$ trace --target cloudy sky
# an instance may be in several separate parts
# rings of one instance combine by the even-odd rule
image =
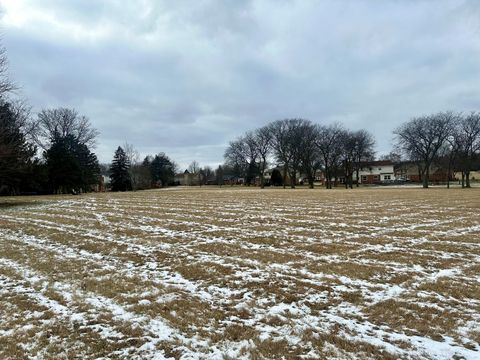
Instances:
[[[165,152],[184,168],[194,159],[202,165],[216,165],[222,162],[226,143],[243,132],[280,118],[301,117],[321,123],[342,122],[351,129],[365,128],[376,136],[378,154],[387,153],[392,145],[392,129],[413,116],[449,109],[463,111],[480,109],[480,1],[351,0],[311,1],[306,0],[246,1],[195,0],[183,1],[129,0],[0,0],[1,12],[0,27],[10,63],[10,72],[35,111],[52,107],[71,107],[88,116],[101,133],[96,151],[101,162],[109,162],[116,147],[128,140],[143,154]]]

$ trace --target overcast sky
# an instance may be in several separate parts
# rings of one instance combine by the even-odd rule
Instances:
[[[285,0],[269,1],[231,1],[83,0],[0,0],[2,14],[0,26],[9,60],[11,77],[22,87],[21,94],[28,99],[35,111],[52,107],[71,107],[88,116],[100,133],[96,152],[101,162],[110,162],[116,147],[127,141],[135,146],[143,155],[164,152],[184,168],[194,159],[202,165],[216,165],[222,162],[226,144],[238,135],[277,119],[299,117],[326,124],[337,121],[352,129],[366,128],[376,136],[378,154],[389,152],[393,143],[392,129],[413,116],[449,109],[461,111],[480,110],[480,1],[416,1],[412,0],[332,1]]]

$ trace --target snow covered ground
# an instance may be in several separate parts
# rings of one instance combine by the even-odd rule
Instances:
[[[306,190],[215,188],[184,188],[119,194],[94,194],[81,196],[13,198],[0,199],[0,358],[167,358],[200,359],[347,358],[480,359],[480,189],[400,189]]]

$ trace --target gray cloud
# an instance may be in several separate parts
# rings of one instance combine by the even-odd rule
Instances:
[[[4,44],[7,48],[12,76],[23,87],[22,91],[37,111],[44,107],[71,106],[88,116],[101,133],[97,153],[102,161],[110,161],[115,148],[126,141],[134,144],[143,155],[164,151],[183,166],[194,160],[211,165],[221,163],[225,144],[242,132],[280,118],[303,117],[322,123],[341,121],[351,129],[366,128],[376,136],[379,154],[390,151],[393,129],[413,116],[448,109],[463,111],[479,110],[480,50],[480,5],[475,1],[282,1],[152,1],[101,1],[20,0],[3,2],[2,28]]]

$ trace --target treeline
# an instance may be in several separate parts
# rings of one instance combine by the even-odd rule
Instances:
[[[146,157],[140,163],[138,153],[127,143],[124,150],[120,146],[116,152],[111,166],[100,166],[97,158],[93,151],[99,133],[91,124],[88,118],[80,114],[76,110],[67,108],[45,109],[34,116],[25,101],[14,100],[15,83],[7,76],[7,60],[4,49],[0,47],[0,195],[77,193],[106,190],[102,174],[111,174],[111,189],[115,191],[142,189],[172,185],[176,168],[176,164],[163,153]]]
[[[450,111],[416,117],[398,127],[395,131],[397,146],[404,156],[418,166],[420,176],[423,180],[423,187],[427,188],[430,175],[430,169],[434,163],[444,167],[449,175],[452,172],[460,172],[462,177],[462,187],[470,187],[470,171],[479,164],[480,152],[480,113],[476,112],[466,114]]]
[[[260,185],[263,189],[265,183],[264,174],[268,166],[273,163],[282,168],[283,186],[286,187],[287,177],[291,187],[295,187],[298,173],[304,174],[310,187],[313,188],[316,174],[319,169],[325,173],[326,187],[332,188],[333,179],[337,178],[341,172],[345,178],[345,186],[353,188],[353,175],[360,171],[361,163],[373,159],[375,142],[372,135],[366,130],[351,131],[345,128],[340,124],[326,125],[317,124],[305,119],[286,119],[272,122],[265,126],[246,133],[235,140],[230,142],[224,154],[226,164],[236,170],[237,174],[245,179],[247,183],[251,183],[258,176],[260,180]]]
[[[141,190],[168,186],[174,184],[174,178],[177,167],[176,163],[163,153],[152,156],[148,155],[141,162],[138,151],[133,148],[133,146],[127,143],[123,148],[120,145],[115,152],[112,162],[109,168],[110,184],[111,191],[120,191]]]
[[[291,188],[295,187],[297,174],[301,174],[307,179],[309,186],[313,188],[316,174],[319,169],[323,172],[326,188],[332,188],[332,184],[341,175],[345,180],[345,187],[353,188],[355,175],[357,187],[361,165],[375,159],[375,142],[373,136],[366,130],[350,131],[340,124],[325,125],[317,124],[305,119],[286,119],[272,122],[267,125],[248,132],[229,143],[224,155],[227,166],[233,169],[236,175],[245,179],[245,184],[250,184],[259,177],[261,188],[265,185],[264,174],[268,166],[273,165],[282,169],[283,186],[286,187],[288,177]],[[444,168],[450,180],[450,174],[456,172],[462,174],[462,187],[470,187],[470,171],[480,165],[480,113],[474,112],[466,114],[448,111],[425,116],[416,117],[397,128],[394,133],[396,139],[395,150],[381,159],[397,162],[411,162],[418,167],[420,177],[425,188],[429,185],[430,171],[433,165]]]
[[[10,101],[4,96],[0,98],[0,195],[13,195],[23,193],[47,194],[52,193],[80,193],[94,190],[99,182],[100,168],[96,155],[91,151],[97,132],[92,128],[88,119],[78,114],[75,110],[63,108],[42,110],[34,120],[30,115],[29,108],[22,103]]]

